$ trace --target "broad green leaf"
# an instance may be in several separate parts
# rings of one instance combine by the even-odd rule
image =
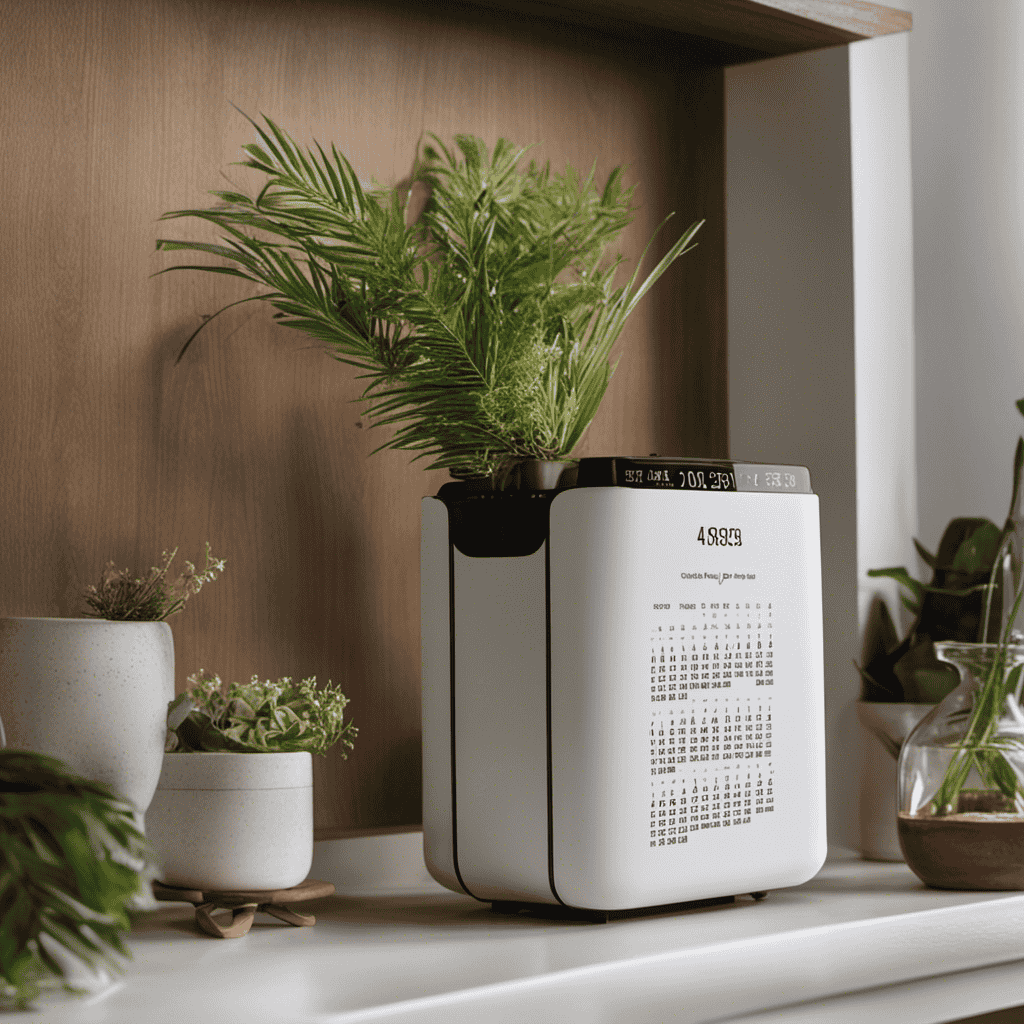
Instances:
[[[891,568],[874,569],[868,570],[867,575],[874,578],[889,578],[894,580],[910,592],[913,604],[919,606],[924,596],[925,586],[909,574],[905,567],[889,567]]]
[[[1008,673],[1003,688],[1003,696],[1010,694],[1015,694],[1019,691],[1022,673],[1024,666],[1018,664]]]
[[[926,549],[915,537],[913,541],[915,548],[923,561],[933,570],[937,568],[937,557]]]
[[[990,570],[1002,542],[1003,533],[995,524],[986,521],[971,533],[961,544],[952,561],[951,568],[966,573]]]
[[[1013,530],[1016,525],[1013,521],[1013,517],[1017,511],[1019,493],[1021,482],[1022,469],[1024,469],[1024,437],[1020,437],[1017,442],[1015,449],[1013,461],[1012,491],[1006,525],[1003,530],[1008,533]]]

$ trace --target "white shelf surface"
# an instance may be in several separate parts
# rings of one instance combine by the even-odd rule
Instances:
[[[602,1022],[844,1022],[898,1019],[904,1024],[928,1024],[1024,1003],[1024,893],[941,892],[925,888],[904,865],[869,863],[841,853],[805,886],[771,892],[761,903],[743,895],[733,904],[600,925],[495,915],[484,905],[432,885],[369,896],[337,896],[303,905],[318,917],[315,928],[294,929],[262,914],[242,940],[218,940],[196,933],[189,905],[169,904],[151,912],[136,928],[129,942],[134,955],[119,983],[102,995],[18,1015],[19,1024],[67,1021],[110,1022],[316,1022],[342,1024],[353,1022]]]

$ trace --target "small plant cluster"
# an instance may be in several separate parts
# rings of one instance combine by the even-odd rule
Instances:
[[[1024,438],[1018,439],[1014,454],[1010,509],[1002,531],[988,519],[968,518],[954,519],[945,531],[938,553],[934,556],[915,541],[918,552],[934,572],[930,585],[914,579],[903,567],[874,570],[868,575],[895,578],[909,593],[902,602],[917,616],[906,638],[888,651],[882,650],[862,670],[866,700],[921,699],[922,681],[937,670],[948,672],[947,681],[931,699],[939,700],[957,685],[958,675],[952,665],[937,662],[933,642],[948,639],[963,645],[958,661],[980,684],[949,715],[949,721],[965,725],[929,810],[935,816],[954,814],[978,805],[979,799],[997,798],[999,808],[1016,813],[1024,803],[1024,787],[1018,774],[1021,748],[1024,744],[1024,713],[1020,705],[1024,665],[1019,663],[1019,646],[1024,639],[1017,627],[1024,597],[1024,551],[1022,545],[1021,481],[1024,468]],[[985,788],[979,792],[966,788],[974,771]],[[1024,416],[1023,398],[1015,404]]]
[[[205,551],[205,567],[199,572],[191,561],[185,561],[185,570],[172,582],[167,581],[167,575],[178,549],[162,553],[163,565],[151,568],[147,578],[136,577],[127,569],[118,569],[113,562],[108,563],[98,584],[85,587],[84,598],[91,616],[110,620],[127,621],[160,621],[183,610],[188,599],[199,592],[204,584],[215,580],[225,567],[225,560],[212,558],[208,542]]]
[[[188,250],[223,259],[227,264],[167,267],[236,276],[267,290],[239,301],[266,301],[277,310],[274,319],[326,343],[336,358],[359,369],[368,383],[362,397],[371,423],[398,427],[381,447],[412,451],[459,477],[503,477],[519,459],[562,459],[570,455],[597,411],[613,372],[609,354],[631,311],[664,271],[687,250],[701,223],[691,225],[641,283],[638,267],[624,286],[614,282],[623,258],[607,251],[635,215],[631,188],[623,188],[621,167],[611,171],[603,187],[568,166],[561,175],[533,162],[520,167],[526,151],[501,138],[490,153],[481,139],[459,134],[452,150],[434,136],[418,157],[412,180],[401,187],[364,189],[346,158],[335,147],[303,150],[268,117],[265,129],[251,121],[261,141],[243,146],[248,158],[241,163],[266,177],[255,198],[238,191],[212,192],[221,201],[211,208],[169,212],[162,219],[192,217],[211,222],[223,233],[219,243],[160,239],[158,250]],[[429,192],[422,213],[412,218],[413,183]],[[183,352],[209,319],[186,341]]]
[[[958,677],[953,667],[937,661],[933,643],[946,640],[973,642],[983,639],[995,640],[999,622],[991,620],[984,636],[980,634],[989,579],[1003,540],[1003,532],[990,520],[979,518],[955,518],[947,525],[936,553],[931,553],[915,539],[915,548],[932,573],[930,582],[918,581],[903,566],[869,571],[868,576],[894,578],[906,591],[900,599],[915,618],[901,642],[886,604],[880,601],[873,649],[860,671],[865,701],[936,703],[956,686]]]
[[[166,750],[184,752],[207,751],[266,752],[308,751],[322,755],[338,742],[351,750],[358,730],[352,722],[344,722],[344,710],[349,701],[338,687],[330,684],[317,688],[315,676],[296,683],[289,677],[261,682],[255,675],[249,684],[232,683],[225,689],[219,677],[204,670],[189,677],[190,688],[168,705]]]
[[[970,643],[1000,641],[1013,602],[1015,587],[1022,577],[1020,523],[1021,478],[1024,467],[1024,439],[1019,439],[1014,453],[1010,510],[1002,529],[986,518],[955,518],[948,524],[935,555],[914,539],[915,549],[933,574],[929,583],[914,578],[904,566],[870,570],[868,576],[892,578],[903,587],[902,602],[915,618],[906,636],[900,642],[888,608],[881,601],[873,647],[860,670],[865,701],[937,702],[957,685],[957,675],[952,666],[937,661],[933,643],[948,640]],[[1024,399],[1019,400],[1016,407],[1024,416]]]
[[[64,986],[62,961],[70,955],[91,968],[120,969],[120,958],[129,955],[123,940],[130,928],[129,912],[135,898],[142,892],[148,849],[144,836],[135,828],[132,805],[101,784],[78,777],[55,759],[23,750],[0,750],[0,1006],[24,1007],[45,988]]]

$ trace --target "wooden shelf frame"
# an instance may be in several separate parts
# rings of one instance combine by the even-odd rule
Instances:
[[[424,129],[546,142],[537,155],[586,167],[597,156],[599,175],[624,162],[642,190],[639,218],[624,236],[623,251],[633,260],[666,212],[677,210],[679,227],[704,216],[698,249],[677,264],[635,313],[621,344],[624,360],[580,454],[636,451],[725,456],[729,452],[724,76],[729,66],[908,30],[909,14],[859,0],[594,0],[480,0],[473,4],[399,4],[373,0],[37,0],[1,0],[0,89],[20,116],[0,157],[7,244],[0,252],[0,275],[10,296],[0,338],[0,372],[13,386],[0,409],[1,536],[18,540],[0,548],[0,615],[73,615],[80,609],[78,593],[110,559],[143,572],[165,547],[194,558],[208,539],[229,570],[173,621],[179,689],[200,665],[231,679],[316,675],[342,684],[362,733],[348,762],[335,753],[316,765],[317,836],[321,839],[415,827],[419,812],[418,501],[443,480],[390,453],[367,458],[379,439],[358,425],[358,380],[249,305],[220,316],[178,366],[174,357],[201,317],[242,295],[235,283],[211,276],[151,275],[172,261],[152,255],[161,212],[204,204],[252,134],[233,108],[268,113],[301,139],[343,142],[360,175],[386,180],[403,176]]]
[[[911,13],[862,0],[681,0],[557,0],[476,0],[476,4],[521,15],[568,22],[632,35],[649,28],[678,35],[695,52],[704,52],[710,60],[724,65],[847,44],[855,41],[912,29]]]

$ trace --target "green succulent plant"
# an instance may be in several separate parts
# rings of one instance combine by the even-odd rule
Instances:
[[[65,985],[61,953],[69,954],[89,967],[118,970],[129,953],[123,941],[129,930],[131,906],[143,889],[150,852],[143,835],[135,828],[133,806],[101,784],[78,777],[57,760],[24,750],[0,750],[0,1005],[24,1007],[44,988]]]
[[[166,751],[170,752],[227,751],[256,753],[306,751],[323,755],[338,742],[351,750],[358,730],[353,723],[344,721],[344,710],[349,701],[336,685],[317,687],[315,677],[293,682],[291,678],[262,682],[255,675],[249,684],[231,683],[226,689],[218,676],[202,671],[189,677],[190,689],[177,696],[168,706]]]
[[[568,167],[561,174],[532,162],[522,167],[526,151],[501,138],[491,152],[479,138],[458,134],[452,150],[434,136],[418,155],[411,181],[401,187],[364,189],[346,158],[333,146],[302,149],[268,117],[264,128],[252,121],[260,140],[245,146],[243,165],[265,175],[265,183],[254,198],[238,190],[213,192],[217,206],[168,212],[163,219],[197,218],[213,223],[223,235],[218,243],[160,239],[159,251],[190,250],[221,259],[221,264],[168,267],[235,276],[266,289],[222,308],[250,301],[268,301],[278,321],[325,342],[336,358],[357,368],[367,383],[362,397],[369,422],[397,428],[380,447],[410,451],[459,477],[500,477],[519,460],[568,458],[593,418],[613,373],[610,352],[632,310],[664,271],[688,249],[701,223],[692,224],[642,282],[637,268],[623,286],[614,283],[623,258],[608,249],[633,218],[632,189],[623,187],[621,167],[613,170],[602,187]],[[428,192],[423,212],[413,219],[410,204],[417,184]]]

